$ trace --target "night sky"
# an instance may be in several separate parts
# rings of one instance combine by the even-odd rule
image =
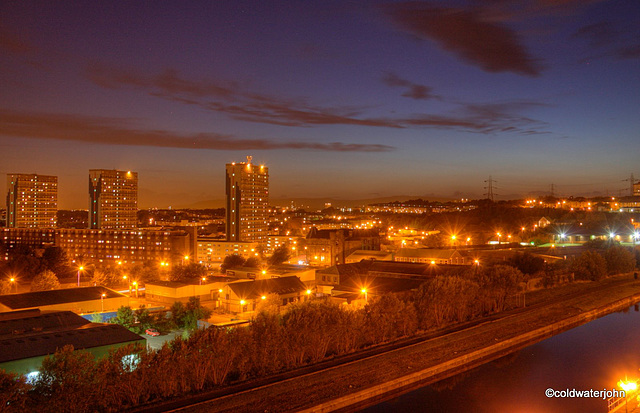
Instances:
[[[482,197],[489,174],[496,180],[498,199],[550,192],[551,183],[560,195],[626,195],[631,172],[640,178],[640,0],[532,0],[528,1],[472,0],[420,2],[338,1],[64,2],[2,1],[0,5],[0,174],[19,172],[59,176],[59,208],[87,208],[89,168],[133,170],[139,172],[139,207],[190,206],[224,198],[224,164],[253,155],[254,162],[270,167],[271,196],[355,199],[402,195],[428,197]],[[4,176],[0,181],[1,194],[7,190]]]

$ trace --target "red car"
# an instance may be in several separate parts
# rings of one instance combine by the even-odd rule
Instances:
[[[159,336],[160,334],[157,329],[153,328],[150,328],[146,330],[145,333],[151,336]]]

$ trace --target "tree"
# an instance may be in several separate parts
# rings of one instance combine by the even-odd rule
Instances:
[[[157,280],[160,278],[160,273],[156,264],[155,264],[150,261],[145,261],[145,262],[138,264],[133,265],[130,269],[129,272],[132,279],[136,279],[140,282],[145,282]]]
[[[635,253],[628,248],[620,246],[612,246],[606,250],[604,256],[609,275],[627,273],[633,271],[636,265],[636,260]]]
[[[493,311],[500,311],[505,310],[507,298],[517,293],[519,288],[519,284],[523,281],[524,277],[522,273],[518,269],[508,265],[496,265],[485,270],[485,284],[481,286],[486,289],[493,302]]]
[[[255,257],[249,257],[242,266],[246,267],[256,268],[260,267],[261,261],[259,258],[254,256]]]
[[[45,357],[33,386],[38,399],[36,404],[47,411],[64,412],[80,412],[93,411],[92,407],[96,402],[95,395],[99,386],[96,379],[96,364],[92,354],[85,351],[74,351],[73,346],[67,345],[50,356]]]
[[[574,274],[576,279],[598,281],[607,275],[607,264],[605,259],[598,252],[592,251],[586,251],[579,256],[572,259],[570,268]]]
[[[283,365],[283,358],[281,348],[283,341],[283,332],[282,319],[280,315],[274,312],[261,310],[257,314],[252,320],[250,326],[252,350],[251,364],[250,369],[253,374],[260,376],[279,371]]]
[[[152,357],[142,344],[131,344],[119,347],[110,350],[108,356],[100,359],[97,368],[100,395],[99,400],[104,409],[94,409],[98,411],[121,411],[132,408],[149,400],[155,389],[153,379],[159,377],[170,381],[165,369],[151,369],[148,362]]]
[[[92,274],[91,277],[91,283],[95,285],[100,286],[106,285],[110,278],[108,273],[99,269],[94,269]]]
[[[41,271],[41,262],[35,255],[35,251],[26,245],[18,244],[14,248],[8,249],[8,260],[5,265],[5,272],[16,274],[19,274],[23,280],[30,280]]]
[[[25,405],[27,394],[31,387],[26,381],[25,376],[12,373],[0,369],[0,411],[25,411]]]
[[[49,270],[45,270],[37,275],[32,281],[31,286],[31,291],[43,291],[48,290],[59,289],[61,285],[58,279],[54,273]]]
[[[13,287],[13,283],[7,280],[0,280],[0,295],[10,294],[12,291]]]
[[[182,328],[186,311],[183,303],[179,301],[175,301],[172,305],[170,309],[171,317],[171,321],[176,328]]]
[[[413,333],[417,327],[417,316],[413,305],[405,303],[394,295],[390,294],[386,294],[372,299],[364,308],[366,323],[371,341],[374,343],[378,343],[393,339],[402,335]]]
[[[139,325],[139,331],[141,332],[148,328],[153,327],[153,318],[149,312],[149,311],[143,304],[140,308],[134,311],[134,315],[136,320]]]
[[[260,313],[262,312],[270,314],[276,315],[280,313],[280,307],[282,300],[277,293],[271,293],[266,295],[264,299],[259,302],[256,307],[256,313]]]
[[[69,260],[64,250],[59,247],[47,247],[44,251],[41,260],[44,268],[50,270],[59,277],[67,277],[72,275],[74,271],[71,267]]]
[[[202,264],[191,262],[186,265],[177,265],[172,267],[169,276],[169,281],[186,281],[198,278],[199,279],[206,275],[206,269]]]
[[[268,264],[271,266],[282,264],[288,260],[290,256],[290,252],[286,245],[282,245],[275,249],[272,255],[268,260]]]
[[[117,311],[116,317],[112,318],[110,322],[120,325],[132,331],[133,331],[133,327],[135,323],[135,316],[133,310],[128,306],[121,306]]]
[[[197,329],[197,321],[207,319],[211,316],[211,310],[201,305],[199,297],[190,297],[188,302],[185,308],[185,314],[183,318],[183,327],[188,330],[192,331]]]
[[[228,269],[236,268],[243,266],[246,260],[241,256],[237,254],[233,254],[225,257],[220,267],[221,273],[225,274]]]
[[[533,255],[528,252],[525,252],[521,254],[516,254],[511,260],[511,265],[515,267],[525,274],[531,275],[536,274],[544,270],[545,263],[543,258],[533,256]]]

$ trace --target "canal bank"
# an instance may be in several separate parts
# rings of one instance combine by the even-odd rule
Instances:
[[[386,398],[390,393],[360,401],[354,400],[353,396],[424,370],[447,363],[473,353],[541,329],[547,329],[547,334],[556,334],[561,331],[559,323],[565,321],[565,328],[570,328],[570,322],[583,323],[624,306],[622,300],[632,301],[640,297],[640,283],[629,276],[613,277],[597,283],[575,283],[551,290],[543,290],[528,294],[527,301],[532,307],[506,312],[498,319],[484,322],[478,325],[373,356],[360,359],[282,381],[203,401],[184,407],[179,411],[200,412],[264,412],[297,411],[329,411],[328,405],[337,400],[343,400],[341,409],[354,410]],[[464,371],[468,366],[459,366],[458,371]],[[187,406],[188,400],[183,400],[181,406]],[[344,403],[351,397],[352,403]],[[513,347],[506,352],[518,349]],[[528,345],[524,341],[521,346]],[[486,362],[486,358],[478,363]]]
[[[602,306],[598,308],[578,314],[552,324],[485,347],[411,374],[335,399],[325,402],[301,411],[300,413],[321,413],[342,410],[353,410],[377,403],[407,392],[417,387],[427,385],[454,376],[543,340],[612,313],[626,309],[640,301],[640,293]]]

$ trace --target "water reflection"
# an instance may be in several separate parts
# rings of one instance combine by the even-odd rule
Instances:
[[[622,312],[612,314],[538,343],[513,354],[438,383],[418,389],[397,398],[364,410],[369,413],[397,411],[426,412],[554,412],[607,412],[606,399],[586,398],[546,398],[545,391],[548,387],[557,390],[575,389],[580,390],[598,390],[615,388],[618,381],[623,377],[637,378],[640,374],[640,315],[637,305]]]

